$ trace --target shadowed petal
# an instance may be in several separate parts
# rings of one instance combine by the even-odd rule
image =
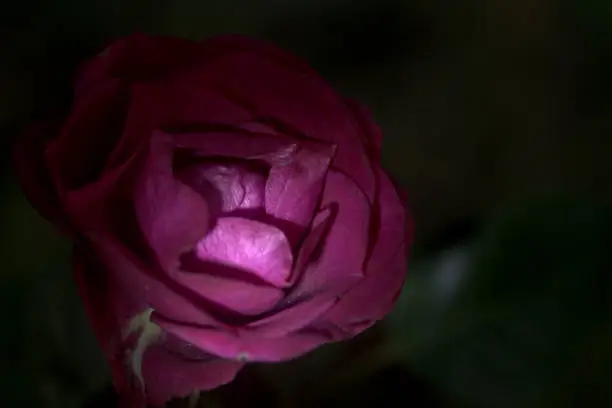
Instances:
[[[364,277],[363,265],[368,247],[370,214],[370,206],[363,192],[348,178],[340,172],[331,170],[328,175],[323,195],[321,207],[336,208],[337,213],[329,231],[326,236],[319,256],[308,264],[301,278],[286,299],[289,304],[314,295],[318,296],[326,292],[339,295]]]
[[[240,361],[273,362],[287,360],[303,354],[330,340],[323,332],[297,332],[278,337],[266,337],[257,332],[251,332],[246,330],[226,331],[183,325],[160,318],[154,321],[168,332],[214,355],[224,358]]]
[[[158,344],[150,347],[144,355],[143,364],[143,376],[147,386],[147,402],[154,406],[160,407],[170,399],[175,398],[185,397],[197,391],[205,391],[213,389],[232,381],[243,366],[242,362],[221,359],[213,357],[202,361],[186,359],[176,354],[172,353],[162,345]]]
[[[149,36],[139,33],[119,39],[111,43],[101,52],[81,67],[76,83],[76,99],[83,97],[91,88],[108,79],[119,78],[129,82],[162,77],[166,74],[195,60],[201,58],[203,49],[199,43],[181,38],[166,36]]]
[[[274,134],[249,132],[241,129],[230,129],[222,131],[214,128],[208,129],[200,132],[184,133],[167,133],[176,148],[187,150],[196,157],[222,157],[248,159],[259,159],[270,164],[289,162],[297,150],[297,141],[290,138]]]
[[[343,329],[357,328],[357,332],[363,330],[390,311],[404,281],[407,269],[406,242],[412,240],[412,226],[406,226],[407,213],[399,198],[393,185],[389,179],[382,171],[378,169],[378,175],[380,179],[380,229],[378,233],[378,238],[366,268],[366,277],[357,285],[341,298],[325,317]]]
[[[62,194],[70,190],[78,188],[96,180],[106,165],[114,144],[121,134],[123,128],[128,100],[121,83],[117,80],[102,83],[90,91],[86,97],[74,105],[71,113],[60,134],[48,144],[45,154],[46,161],[57,190]]]
[[[361,186],[367,197],[372,201],[374,196],[374,177],[369,166],[369,160],[360,139],[361,130],[355,120],[351,111],[335,91],[317,75],[310,71],[294,68],[270,53],[260,53],[258,47],[250,51],[231,53],[201,65],[201,69],[206,72],[206,79],[210,87],[221,93],[231,95],[237,99],[249,101],[256,118],[270,118],[285,123],[307,137],[329,142],[338,146],[333,165],[340,169]]]
[[[135,145],[148,138],[154,130],[206,124],[211,123],[216,124],[233,125],[251,119],[251,114],[243,108],[233,103],[224,96],[204,87],[190,82],[185,78],[181,77],[163,82],[141,83],[133,84],[130,88],[130,98],[131,102],[127,116],[125,129],[110,158],[110,166],[125,160]]]
[[[255,279],[247,272],[212,262],[200,262],[195,267],[191,266],[190,271],[181,271],[174,277],[178,282],[194,291],[200,296],[235,313],[248,316],[257,315],[273,308],[284,296],[284,292],[280,289],[271,285],[260,279]]]
[[[155,133],[151,138],[147,160],[142,170],[134,192],[134,201],[139,225],[148,243],[155,252],[159,261],[164,268],[168,267],[177,266],[181,254],[193,248],[200,238],[206,234],[209,226],[209,215],[207,205],[203,198],[192,189],[174,178],[172,164],[173,152],[171,142],[165,134]]]
[[[380,159],[382,148],[382,142],[383,136],[380,127],[375,123],[371,113],[367,108],[356,101],[345,98],[345,102],[353,114],[354,120],[359,124],[361,139],[366,151],[366,153],[373,162],[378,162]]]

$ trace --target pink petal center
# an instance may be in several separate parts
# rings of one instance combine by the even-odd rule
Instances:
[[[292,269],[293,259],[290,245],[284,233],[276,227],[253,220],[235,217],[221,217],[214,228],[197,244],[196,251],[198,258],[204,261],[211,261],[243,269],[276,286],[282,287],[286,286]]]

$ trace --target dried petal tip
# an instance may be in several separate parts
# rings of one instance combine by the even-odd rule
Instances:
[[[156,324],[151,321],[151,315],[154,310],[150,308],[133,317],[124,335],[124,339],[135,333],[139,332],[137,342],[135,347],[129,355],[129,363],[133,373],[138,380],[144,393],[146,386],[143,376],[142,371],[143,356],[149,346],[158,340],[162,332],[161,328]]]

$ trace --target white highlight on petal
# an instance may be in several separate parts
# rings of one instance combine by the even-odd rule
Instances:
[[[130,355],[130,363],[133,373],[138,379],[144,391],[146,386],[142,374],[142,368],[143,356],[149,345],[150,345],[157,341],[162,332],[161,328],[151,321],[151,315],[154,310],[150,308],[133,317],[124,335],[124,338],[136,332],[140,332],[136,346],[132,351]]]

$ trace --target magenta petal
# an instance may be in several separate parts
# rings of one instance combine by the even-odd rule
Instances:
[[[301,277],[307,266],[311,261],[315,251],[323,246],[327,235],[335,218],[336,214],[330,207],[327,207],[317,213],[313,219],[309,230],[300,247],[296,261],[294,264],[292,279],[295,281]]]
[[[184,78],[169,80],[164,82],[140,83],[133,84],[130,89],[130,98],[131,102],[123,134],[111,155],[111,163],[117,163],[123,161],[133,147],[143,139],[147,139],[154,130],[209,123],[228,125],[236,124],[251,119],[251,114],[243,108],[236,105],[223,96],[193,83],[186,82]]]
[[[191,133],[177,133],[169,134],[176,148],[188,150],[195,156],[209,157],[213,156],[248,159],[258,159],[271,163],[275,163],[290,160],[297,150],[299,141],[286,137],[273,134],[248,132],[244,130],[222,131],[212,129],[208,131]]]
[[[266,337],[256,332],[250,332],[246,330],[226,331],[182,325],[171,321],[156,319],[155,322],[168,332],[214,355],[224,358],[241,361],[272,362],[287,360],[303,354],[330,340],[327,336],[318,332],[297,332],[278,337]]]
[[[164,285],[158,280],[141,270],[133,263],[114,245],[105,240],[99,239],[93,248],[79,247],[75,252],[74,262],[75,274],[80,294],[84,303],[89,321],[111,369],[113,381],[119,392],[130,393],[132,373],[127,363],[130,357],[124,333],[132,318],[150,307],[170,319],[175,319],[192,324],[205,324],[211,327],[219,327],[212,318],[189,301],[183,294],[179,294]],[[214,387],[214,381],[229,377],[220,375],[212,378],[206,383]],[[145,355],[145,365],[148,360],[147,354],[154,351],[150,348]],[[146,379],[155,385],[156,378],[150,378]],[[151,372],[145,369],[145,375]]]
[[[114,144],[121,132],[124,122],[125,109],[127,109],[127,98],[121,83],[115,79],[100,84],[89,92],[87,96],[74,105],[73,109],[59,136],[48,143],[45,154],[46,160],[57,189],[61,193],[79,187],[96,180],[104,168]]]
[[[201,56],[203,50],[200,43],[184,39],[167,36],[148,36],[140,33],[125,37],[111,43],[100,53],[81,67],[76,83],[76,94],[78,99],[92,87],[108,78],[118,78],[128,81],[139,81],[160,77],[178,67],[183,67]]]
[[[302,301],[283,310],[277,312],[267,317],[250,324],[249,328],[253,329],[265,336],[270,337],[279,337],[284,336],[302,329],[332,307],[336,301],[336,297],[328,294],[327,296],[316,296],[307,300]]]
[[[189,81],[190,77],[179,76],[165,81],[132,84],[131,93],[132,106],[130,114],[132,120],[148,120],[153,129],[184,125],[206,124],[208,123],[234,125],[253,118],[250,112],[232,102],[225,96],[203,86],[198,86],[197,81]]]
[[[130,228],[138,228],[137,222],[130,216],[131,212],[122,207],[127,203],[117,197],[122,187],[120,181],[129,178],[129,173],[142,156],[137,151],[132,158],[122,166],[105,174],[105,177],[78,190],[71,191],[66,198],[67,211],[72,215],[71,221],[76,224],[85,236],[92,241],[106,272],[116,284],[117,300],[120,304],[113,305],[123,320],[127,319],[146,308],[151,307],[170,318],[186,322],[215,325],[219,324],[199,302],[194,303],[193,298],[198,296],[188,288],[179,288],[169,275],[161,276],[162,271],[153,269],[157,263],[143,261],[142,254],[138,257],[134,252],[135,248],[129,248],[122,242],[127,238],[125,232],[131,235]]]
[[[316,319],[333,305],[337,294],[331,293],[315,296],[311,293],[301,291],[298,287],[290,296],[282,300],[276,307],[273,314],[248,325],[250,327],[268,335],[279,336],[301,329]],[[296,281],[301,278],[315,251],[323,245],[326,236],[334,220],[334,215],[330,209],[326,208],[315,216],[309,233],[304,240],[300,248],[297,260],[294,265],[291,281]]]
[[[147,388],[147,402],[152,405],[160,407],[170,399],[187,396],[197,391],[204,391],[213,389],[232,381],[245,363],[235,361],[225,360],[213,357],[207,361],[189,360],[173,353],[160,344],[150,346],[143,358],[143,375]]]
[[[223,217],[218,219],[215,228],[198,243],[196,251],[199,259],[218,263],[242,269],[251,273],[267,282],[279,287],[285,287],[292,269],[293,258],[290,246],[284,233],[276,227],[252,220],[234,217]]]
[[[260,53],[257,46],[253,50],[228,54],[213,61],[208,61],[200,67],[205,70],[208,83],[218,91],[250,102],[255,117],[273,118],[287,125],[310,138],[330,142],[338,146],[333,166],[339,168],[360,185],[370,200],[374,197],[375,180],[369,165],[369,160],[359,139],[360,129],[351,112],[337,93],[324,81],[311,71],[302,69],[293,64],[289,66],[285,63],[285,59],[271,53]]]
[[[363,267],[368,245],[369,234],[370,206],[365,195],[352,181],[340,172],[330,170],[326,182],[321,207],[337,208],[337,213],[332,225],[324,241],[321,254],[317,259],[311,259],[303,275],[287,298],[287,303],[292,303],[301,298],[328,292],[339,294],[350,287],[363,278],[364,274]]]
[[[355,328],[355,323],[373,322],[381,318],[390,311],[404,281],[407,267],[406,250],[406,242],[412,239],[411,232],[406,225],[406,210],[402,204],[392,184],[386,174],[379,170],[380,188],[380,229],[378,233],[378,238],[367,266],[365,279],[347,293],[330,311],[327,318],[343,328]],[[368,324],[361,324],[361,329],[365,328]]]
[[[354,100],[346,99],[344,100],[350,110],[353,112],[355,119],[360,126],[362,139],[367,155],[374,161],[380,160],[382,148],[382,141],[383,137],[381,129],[375,122],[369,109]]]
[[[265,178],[263,174],[244,165],[238,164],[225,165],[212,163],[214,164],[195,164],[179,171],[177,177],[204,197],[208,203],[211,214],[216,217],[223,213],[229,213],[238,209],[251,209],[264,208]]]
[[[303,149],[297,152],[289,163],[281,163],[272,167],[267,180],[265,196],[265,202],[266,212],[278,219],[289,221],[300,227],[295,236],[288,237],[293,244],[297,243],[301,237],[301,233],[307,228],[310,223],[316,208],[319,203],[323,186],[328,169],[335,152],[335,146],[329,145],[320,145],[317,150],[311,149]]]
[[[122,328],[133,317],[149,308],[170,319],[191,324],[197,324],[215,327],[226,327],[220,322],[195,298],[197,294],[192,289],[181,287],[171,279],[158,276],[157,272],[149,270],[132,254],[118,243],[107,237],[100,237],[95,240],[94,249],[98,254],[108,276],[109,281],[113,282],[114,294],[112,308]]]
[[[136,186],[134,194],[134,200],[138,222],[145,237],[163,267],[177,266],[181,254],[193,248],[200,238],[206,234],[209,226],[209,214],[207,205],[203,198],[192,189],[174,178],[172,164],[173,152],[171,143],[167,136],[156,132],[150,140],[148,156]]]
[[[254,281],[248,276],[240,276],[240,272],[219,264],[207,262],[201,264],[201,271],[182,271],[177,274],[176,279],[180,283],[196,292],[200,296],[222,307],[243,315],[251,316],[266,312],[277,304],[284,297],[284,292],[280,289],[260,281]]]

